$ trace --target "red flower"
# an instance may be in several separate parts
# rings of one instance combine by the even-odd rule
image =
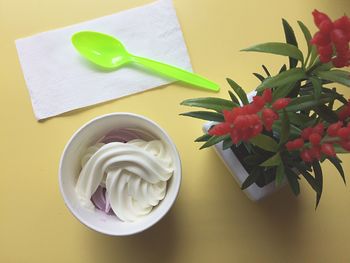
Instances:
[[[251,122],[251,118],[249,118],[249,117],[254,114],[249,115],[251,114],[247,115],[241,115],[237,117],[234,121],[234,126],[241,129],[245,129],[249,127]],[[257,116],[256,114],[255,116]]]
[[[310,153],[310,150],[307,149],[303,150],[300,154],[300,156],[304,162],[312,162],[313,158]]]
[[[237,139],[240,140],[246,141],[253,137],[254,137],[260,133],[261,133],[262,129],[263,129],[261,121],[258,115],[256,114],[249,114],[245,115],[242,115],[237,117],[234,122],[234,131],[235,131],[231,136],[232,140],[234,143],[238,143]]]
[[[313,130],[313,128],[312,127],[308,127],[304,129],[303,128],[301,135],[301,136],[304,140],[308,140],[310,135],[312,134]]]
[[[207,132],[211,135],[219,136],[229,134],[231,137],[233,143],[237,144],[240,140],[246,141],[253,137],[257,135],[261,132],[263,128],[262,123],[259,117],[256,113],[252,114],[248,113],[249,108],[245,107],[238,107],[234,108],[230,111],[226,110],[223,111],[225,121],[214,126]]]
[[[225,121],[233,122],[238,116],[242,115],[247,113],[246,109],[243,107],[235,107],[230,114],[230,116],[228,115],[229,120],[226,120],[226,115],[225,117]]]
[[[315,133],[316,133],[322,136],[324,132],[324,127],[323,123],[320,123],[318,124],[312,128],[312,132]]]
[[[272,100],[272,90],[270,88],[266,88],[263,92],[262,96],[266,102],[271,102]]]
[[[234,125],[234,130],[233,128],[230,134],[232,141],[236,144],[240,141],[246,141],[255,136],[259,134],[262,130],[262,125],[260,120],[257,115],[256,115],[250,114],[252,115],[240,116],[236,118]]]
[[[262,112],[262,119],[265,127],[267,131],[271,131],[272,130],[272,126],[275,121],[280,118],[276,112],[269,108],[264,108]]]
[[[294,140],[294,145],[296,148],[300,148],[303,147],[304,143],[304,141],[300,138],[298,138]]]
[[[272,98],[272,89],[266,88],[261,96],[254,96],[252,103],[240,107],[236,107],[231,110],[223,110],[224,122],[217,124],[211,128],[208,132],[209,135],[221,136],[229,134],[233,143],[236,144],[241,141],[247,141],[261,133],[264,127],[267,131],[271,131],[274,123],[279,117],[278,113],[273,110],[273,109],[266,107],[266,103],[271,102]],[[287,106],[291,99],[287,98],[280,98],[271,106],[275,109],[281,109]]]
[[[321,148],[322,153],[324,153],[326,155],[330,156],[335,157],[336,155],[333,145],[329,143],[326,143],[322,145]]]
[[[331,43],[331,40],[330,35],[322,33],[323,32],[316,32],[314,36],[311,41],[312,44],[319,46],[323,46],[327,45]]]
[[[288,151],[297,150],[303,147],[304,143],[304,141],[300,138],[298,138],[292,141],[290,141],[286,143],[286,147]]]
[[[291,151],[295,149],[294,142],[292,141],[288,141],[285,146],[286,146],[287,150],[290,151]]]
[[[328,20],[325,20],[321,22],[319,26],[320,32],[325,33],[323,34],[328,34],[332,31],[334,26],[332,21]]]
[[[318,144],[317,146],[314,146],[309,149],[309,152],[312,158],[318,160],[321,158],[321,148]]]
[[[244,111],[248,114],[254,114],[258,113],[261,109],[260,109],[254,104],[248,104],[243,106]]]
[[[343,126],[343,123],[340,121],[336,122],[338,123],[334,123],[329,126],[327,130],[327,132],[329,136],[333,137],[337,136],[337,133],[339,129]]]
[[[336,28],[344,31],[345,32],[349,33],[350,31],[350,18],[346,16],[342,16],[342,17],[334,21],[334,28]],[[349,37],[348,40],[350,40]]]
[[[331,31],[331,38],[332,42],[336,45],[344,45],[348,43],[347,37],[344,31],[340,29],[333,29],[335,30]]]
[[[332,59],[332,61],[333,65],[338,68],[341,68],[349,65],[349,59],[341,56],[338,56]]]
[[[332,61],[332,60],[331,56],[320,55],[319,58],[322,63],[327,63],[331,61]]]
[[[342,140],[346,140],[350,139],[350,128],[346,127],[342,127],[344,128],[340,128],[337,132],[337,136],[341,138]]]
[[[277,111],[282,109],[286,107],[291,101],[291,99],[289,98],[279,98],[281,99],[277,99],[272,105],[273,108]]]
[[[338,19],[333,23],[327,15],[316,10],[315,9],[313,13],[315,24],[320,30],[316,32],[311,42],[313,44],[317,46],[320,61],[323,63],[327,63],[331,61],[335,67],[341,68],[349,65],[350,63],[349,43],[350,39],[350,20],[346,15]],[[333,54],[333,46],[336,51],[335,57],[332,58]]]
[[[313,17],[314,17],[314,21],[317,27],[320,27],[321,23],[325,21],[331,21],[329,17],[325,13],[319,12],[319,11],[315,9],[312,13]]]
[[[259,111],[264,107],[266,102],[264,98],[260,96],[254,96],[253,99],[253,103],[251,103],[259,109]]]
[[[348,151],[350,151],[350,141],[343,141],[339,143],[342,147],[344,149]]]
[[[234,110],[223,110],[223,114],[224,116],[225,122],[230,122],[231,124],[234,120],[239,114],[237,111],[237,110],[242,108],[239,107],[237,108],[232,109]]]
[[[334,149],[334,144],[339,144],[345,149],[350,150],[350,122],[348,127],[342,127],[344,123],[340,121],[330,125],[327,130],[327,134],[324,134],[324,127],[323,123],[319,123],[313,127],[309,127],[302,130],[301,134],[301,138],[296,139],[287,143],[286,147],[288,151],[295,150],[300,150],[300,156],[304,162],[311,162],[314,160],[319,160],[322,158],[322,154],[333,157],[337,155]],[[303,140],[309,140],[310,144],[305,145]],[[335,138],[330,139],[328,136],[335,137],[337,136],[340,137],[339,139]]]
[[[311,144],[315,146],[315,145],[319,145],[322,138],[320,134],[316,133],[312,133],[309,137],[309,140]]]
[[[209,135],[211,135],[220,136],[225,135],[230,133],[232,128],[231,127],[230,123],[223,122],[225,123],[220,123],[214,126],[208,131]]]
[[[235,118],[234,113],[233,111],[225,110],[224,109],[223,113],[225,121],[226,122],[220,123],[214,126],[208,131],[209,135],[213,135],[220,136],[225,135],[230,133],[233,128],[233,122]]]
[[[331,44],[327,44],[329,45],[319,46],[317,48],[318,52],[320,56],[320,60],[322,63],[326,63],[330,62],[332,57],[333,51],[332,45]]]
[[[237,144],[241,139],[241,133],[240,135],[238,130],[232,130],[230,134],[231,139],[234,144]]]
[[[347,119],[350,115],[350,99],[349,99],[347,104],[341,107],[339,112],[337,113],[339,120],[345,121],[343,120]]]

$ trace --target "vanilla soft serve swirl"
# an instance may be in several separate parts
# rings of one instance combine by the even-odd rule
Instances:
[[[159,140],[153,140],[148,142],[140,139],[135,139],[126,143],[116,142],[106,143],[108,144],[99,143],[89,148],[82,160],[82,168],[76,186],[76,192],[83,205],[91,208],[95,208],[90,199],[100,184],[106,187],[106,196],[113,210],[117,217],[124,221],[134,221],[146,215],[165,197],[167,181],[172,175],[174,171],[174,165],[168,148]]]

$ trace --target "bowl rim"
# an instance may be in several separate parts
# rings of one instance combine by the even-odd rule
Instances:
[[[111,236],[128,236],[140,233],[150,228],[162,219],[170,210],[173,206],[178,196],[181,184],[182,178],[182,166],[179,152],[175,144],[171,138],[165,130],[158,124],[154,121],[142,115],[134,113],[128,112],[115,112],[111,113],[105,114],[95,117],[78,128],[73,134],[67,142],[61,155],[59,164],[58,175],[60,192],[66,206],[73,216],[80,222],[89,228],[97,232]],[[161,133],[165,136],[170,145],[174,149],[174,153],[175,163],[178,163],[178,182],[175,186],[175,191],[173,196],[169,203],[168,208],[151,222],[144,227],[131,231],[123,233],[112,233],[96,227],[83,217],[78,214],[75,210],[72,204],[69,199],[64,192],[62,179],[63,175],[62,171],[63,163],[65,157],[69,147],[82,130],[84,130],[95,122],[105,118],[115,117],[116,116],[129,116],[133,118],[140,119],[149,123],[159,129]]]

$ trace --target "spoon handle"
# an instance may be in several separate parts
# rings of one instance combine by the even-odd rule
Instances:
[[[207,79],[201,76],[184,70],[173,66],[145,58],[136,56],[132,56],[131,60],[136,63],[153,70],[158,72],[164,75],[172,78],[178,80],[191,84],[195,86],[215,91],[218,91],[220,88],[218,84]]]

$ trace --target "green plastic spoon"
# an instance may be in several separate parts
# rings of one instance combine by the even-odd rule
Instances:
[[[73,34],[72,38],[72,42],[74,46],[82,56],[94,63],[105,68],[112,69],[116,69],[127,63],[136,63],[167,76],[193,85],[199,87],[215,91],[219,91],[219,85],[198,75],[173,66],[145,58],[133,55],[128,52],[120,41],[112,36],[97,32],[87,31],[84,31]]]

